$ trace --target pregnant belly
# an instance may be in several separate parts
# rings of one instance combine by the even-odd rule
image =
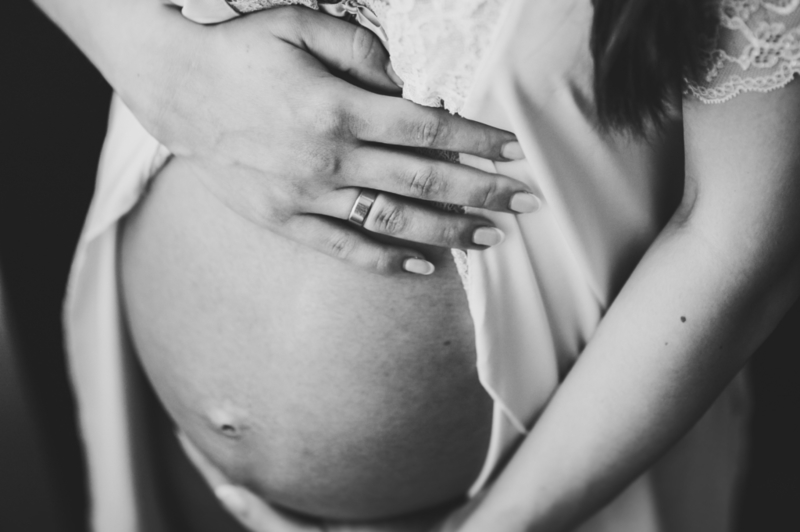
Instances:
[[[478,382],[472,325],[463,291],[448,251],[425,250],[438,269],[434,276],[383,276],[360,271],[250,224],[222,205],[201,185],[191,164],[175,159],[166,166],[136,210],[124,221],[121,250],[121,274],[125,310],[136,351],[156,392],[176,423],[233,482],[245,485],[268,500],[303,513],[332,519],[369,520],[404,514],[445,503],[463,495],[479,473],[485,457],[491,428],[492,402]]]

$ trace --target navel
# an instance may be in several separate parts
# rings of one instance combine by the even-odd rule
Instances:
[[[238,440],[246,433],[249,428],[247,413],[242,409],[238,407],[229,405],[214,407],[208,411],[206,417],[208,422],[212,427],[215,432],[229,439]]]

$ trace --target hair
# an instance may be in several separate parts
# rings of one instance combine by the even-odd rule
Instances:
[[[670,101],[683,90],[686,81],[697,81],[702,74],[702,54],[715,30],[714,0],[594,0],[594,18],[591,36],[591,48],[595,70],[594,85],[598,119],[602,128],[624,130],[643,135],[651,123],[657,127],[663,124],[668,112]]]

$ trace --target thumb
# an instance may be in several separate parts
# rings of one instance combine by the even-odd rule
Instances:
[[[251,532],[321,532],[322,528],[315,523],[297,518],[269,505],[247,489],[240,486],[224,485],[215,488],[215,494],[228,511],[247,529]]]
[[[392,67],[389,56],[380,39],[371,31],[363,27],[320,12],[304,8],[277,9],[284,14],[276,19],[270,30],[277,37],[307,51],[332,70],[347,75],[365,88],[384,92],[396,93],[404,84]]]

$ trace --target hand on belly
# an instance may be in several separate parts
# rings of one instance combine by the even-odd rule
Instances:
[[[298,246],[247,223],[217,202],[199,183],[191,165],[175,159],[155,181],[152,190],[126,222],[121,245],[122,285],[127,316],[137,352],[153,385],[174,420],[228,477],[273,502],[310,515],[336,519],[376,519],[416,511],[463,496],[480,471],[487,449],[491,424],[491,401],[478,382],[472,328],[463,290],[448,253],[438,253],[436,274],[428,278],[368,274]]]

